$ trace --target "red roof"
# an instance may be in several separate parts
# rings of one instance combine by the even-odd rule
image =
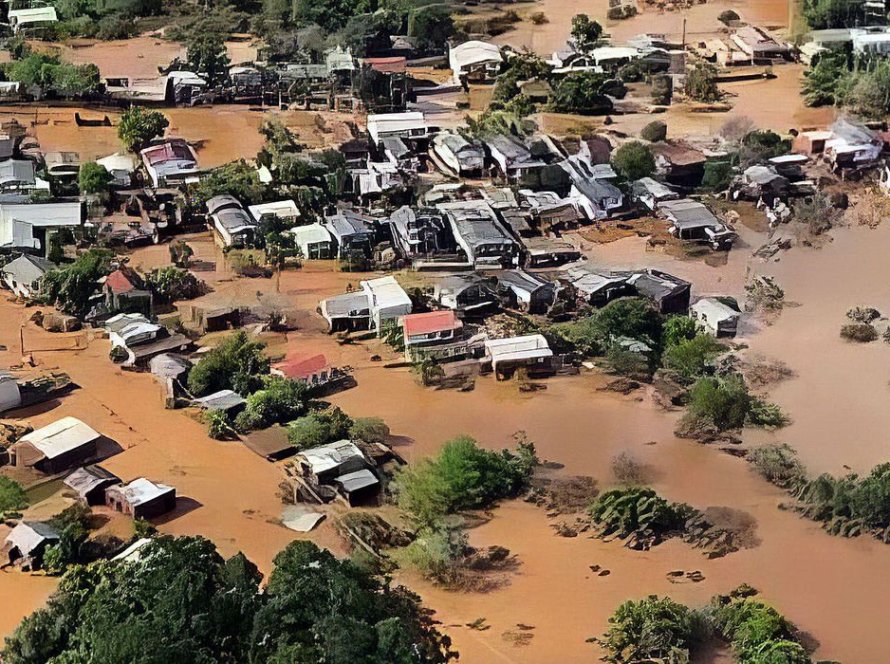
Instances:
[[[294,379],[306,379],[326,368],[328,365],[326,358],[323,354],[319,354],[310,356],[302,355],[289,356],[283,361],[274,365],[273,368],[279,372],[287,378]]]
[[[393,57],[387,57],[365,58],[364,62],[369,65],[375,70],[382,73],[405,73],[407,65],[407,58],[403,56],[395,56]]]
[[[459,329],[462,327],[462,323],[457,317],[454,311],[450,310],[444,310],[426,313],[412,314],[401,317],[405,336],[412,336]]]
[[[116,294],[129,292],[136,289],[137,287],[123,271],[118,269],[108,275],[105,280],[105,285],[110,288],[111,291]]]

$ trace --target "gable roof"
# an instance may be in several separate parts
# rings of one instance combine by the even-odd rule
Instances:
[[[285,377],[291,379],[300,379],[305,380],[328,366],[328,362],[324,354],[316,354],[314,355],[299,355],[286,357],[284,361],[275,364],[271,367],[279,372]]]
[[[127,503],[132,507],[136,507],[152,501],[176,491],[173,487],[158,483],[155,483],[145,478],[138,478],[126,485],[112,487],[109,491],[120,494]]]
[[[32,283],[49,271],[57,268],[57,265],[46,259],[26,254],[22,255],[3,266],[0,270],[4,274],[9,274],[16,278],[17,282],[29,284]]]
[[[402,322],[405,336],[411,336],[453,330],[462,328],[463,324],[452,309],[437,311],[407,315],[402,317]]]
[[[60,419],[46,426],[27,434],[18,440],[15,445],[28,443],[43,454],[45,458],[52,459],[95,441],[100,438],[100,434],[80,420],[74,417],[68,416]]]
[[[120,482],[120,479],[114,474],[98,465],[91,465],[77,469],[63,480],[64,484],[76,492],[80,497],[84,497],[96,488],[107,484]]]

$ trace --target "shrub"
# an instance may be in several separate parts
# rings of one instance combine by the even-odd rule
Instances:
[[[651,596],[643,600],[623,602],[609,619],[609,628],[601,641],[606,651],[605,661],[615,664],[632,664],[638,662],[689,662],[689,651],[695,644],[699,630],[699,620],[690,609],[668,598]]]
[[[565,113],[573,113],[585,115],[603,114],[612,111],[613,103],[606,95],[622,98],[626,93],[626,89],[621,81],[605,86],[610,79],[605,75],[600,73],[582,71],[569,73],[558,81],[555,87],[552,102],[553,108],[556,112]]]
[[[663,341],[665,348],[669,348],[683,341],[694,339],[698,333],[698,325],[694,319],[688,316],[675,315],[667,318],[663,327]]]
[[[626,349],[617,344],[613,344],[608,348],[605,358],[610,370],[616,374],[640,381],[649,381],[654,370],[653,363],[646,354]]]
[[[611,470],[614,477],[617,481],[623,484],[638,485],[644,484],[646,480],[646,467],[640,462],[629,452],[624,451],[611,458]]]
[[[712,602],[709,612],[709,616],[719,634],[731,643],[733,651],[740,662],[774,662],[784,664],[810,664],[811,660],[804,649],[796,640],[795,628],[778,611],[758,600],[748,597],[718,596]]]
[[[709,160],[705,163],[702,181],[702,188],[711,191],[723,191],[728,188],[731,182],[733,174],[733,166],[730,161],[722,160]]]
[[[83,163],[80,167],[78,175],[78,183],[80,192],[84,194],[103,194],[108,193],[113,176],[102,166],[92,161]]]
[[[265,381],[264,387],[247,397],[245,408],[236,418],[235,425],[238,430],[244,432],[268,427],[274,424],[289,422],[306,412],[310,389],[307,383],[270,375]]]
[[[292,422],[288,426],[288,439],[290,443],[300,450],[319,446],[349,438],[349,433],[352,422],[350,418],[338,408],[331,408],[324,411],[313,412]]]
[[[64,313],[81,317],[88,313],[90,306],[90,299],[97,289],[97,280],[110,272],[111,252],[97,249],[90,249],[71,264],[57,270],[50,271],[43,276],[40,289],[41,299]]]
[[[208,436],[215,440],[228,440],[232,438],[234,432],[231,424],[225,412],[220,410],[209,410],[204,413],[202,417],[208,428]]]
[[[439,525],[420,529],[415,540],[406,547],[394,553],[400,565],[412,567],[425,577],[443,585],[455,585],[461,574],[461,561],[464,557],[468,546],[468,537],[462,529]]]
[[[721,23],[727,24],[735,22],[740,20],[740,16],[735,11],[731,10],[725,10],[719,14],[718,19]]]
[[[857,306],[847,311],[847,317],[851,320],[857,323],[869,324],[881,317],[880,311],[872,307],[861,307]]]
[[[866,343],[874,341],[878,338],[878,333],[874,326],[867,323],[854,323],[841,326],[840,336],[847,340],[862,343]]]
[[[741,377],[733,375],[726,378],[699,378],[690,390],[687,418],[712,425],[721,431],[741,428],[745,423],[751,404],[751,397]]]
[[[613,338],[624,337],[640,341],[655,349],[661,346],[663,317],[649,302],[641,298],[620,298],[611,302],[593,314],[570,323],[554,326],[553,331],[583,354],[590,356],[603,354],[611,347]]]
[[[628,181],[633,181],[650,176],[655,172],[656,164],[652,152],[648,146],[638,141],[631,141],[623,145],[614,152],[611,161],[613,166],[618,173]]]
[[[697,64],[694,68],[687,72],[684,92],[691,99],[702,102],[712,102],[719,101],[722,95],[716,83],[717,73],[716,68],[708,64]]]
[[[534,25],[541,25],[549,23],[549,19],[544,12],[534,12],[529,17],[531,21]]]
[[[355,418],[349,430],[349,435],[351,439],[358,440],[368,443],[384,443],[388,440],[390,433],[390,429],[382,419],[374,417]]]
[[[263,387],[262,375],[267,374],[269,369],[269,360],[263,353],[265,345],[260,342],[250,340],[245,331],[239,330],[221,342],[218,346],[207,353],[201,359],[190,371],[188,377],[188,387],[190,392],[196,396],[203,396],[220,390],[231,389],[243,395],[247,395]]]
[[[196,298],[204,294],[206,285],[192,273],[185,269],[173,266],[165,266],[151,270],[146,276],[146,281],[151,291],[163,302],[171,302]]]
[[[798,458],[796,453],[788,444],[767,444],[752,450],[747,457],[756,470],[764,479],[777,486],[787,489],[793,488],[806,479],[806,472],[805,468]]]
[[[664,141],[667,137],[667,127],[666,123],[659,121],[653,121],[646,125],[641,131],[641,138],[650,142],[657,142]]]
[[[11,479],[4,476],[0,476],[0,519],[5,518],[5,514],[23,509],[27,507],[29,503],[27,495],[21,485]]]
[[[590,518],[597,527],[599,536],[604,537],[614,536],[620,539],[635,538],[649,538],[651,544],[657,544],[666,537],[682,531],[688,518],[696,512],[689,505],[678,503],[671,503],[657,495],[653,489],[631,486],[606,491],[598,496],[589,509]]]
[[[666,349],[662,359],[664,367],[675,371],[685,380],[690,382],[705,374],[714,359],[727,348],[710,335],[702,333],[691,339],[682,340]]]

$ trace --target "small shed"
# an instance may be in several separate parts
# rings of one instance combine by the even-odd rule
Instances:
[[[49,523],[32,521],[22,521],[14,527],[7,537],[3,549],[10,563],[26,569],[33,569],[39,567],[44,553],[47,547],[59,541],[59,534]]]
[[[105,502],[109,507],[134,518],[150,519],[172,511],[176,505],[176,493],[175,488],[154,482],[144,478],[138,478],[126,485],[120,484],[109,487],[105,493]]]
[[[28,298],[36,293],[36,285],[39,279],[48,272],[57,268],[57,265],[45,259],[27,254],[23,254],[17,258],[4,265],[0,271],[4,285],[10,289],[17,297]]]
[[[232,416],[244,408],[246,401],[242,396],[232,390],[226,389],[211,394],[206,396],[194,399],[193,404],[203,410],[223,412]]]
[[[58,473],[81,464],[97,455],[97,442],[101,438],[100,434],[77,418],[68,416],[23,436],[9,448],[10,464],[19,467],[33,467],[41,472],[49,474]]]
[[[544,366],[554,354],[542,334],[534,334],[525,336],[485,341],[486,353],[491,362],[492,370],[501,375],[519,367],[525,367]]]
[[[379,492],[380,479],[369,469],[366,468],[338,476],[334,481],[340,493],[350,506],[366,504],[374,500]]]
[[[544,278],[539,275],[522,270],[511,270],[498,275],[498,290],[503,306],[531,313],[545,313],[553,303],[556,295],[557,288],[555,283]]]
[[[304,450],[297,455],[297,461],[304,475],[311,477],[318,483],[329,483],[341,476],[367,468],[367,459],[357,445],[348,440],[342,440],[321,446]]]
[[[98,465],[89,465],[76,470],[63,480],[64,484],[76,494],[79,501],[89,506],[105,504],[105,489],[110,486],[121,482],[120,478]]]
[[[695,320],[708,332],[717,337],[727,337],[731,338],[736,336],[738,324],[741,314],[737,304],[731,298],[703,297],[694,303],[690,308],[690,315]]]

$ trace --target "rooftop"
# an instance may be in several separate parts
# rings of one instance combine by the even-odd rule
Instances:
[[[80,420],[74,417],[68,416],[27,434],[17,441],[16,445],[23,443],[28,443],[41,452],[48,459],[52,459],[90,443],[100,438],[100,434]]]

